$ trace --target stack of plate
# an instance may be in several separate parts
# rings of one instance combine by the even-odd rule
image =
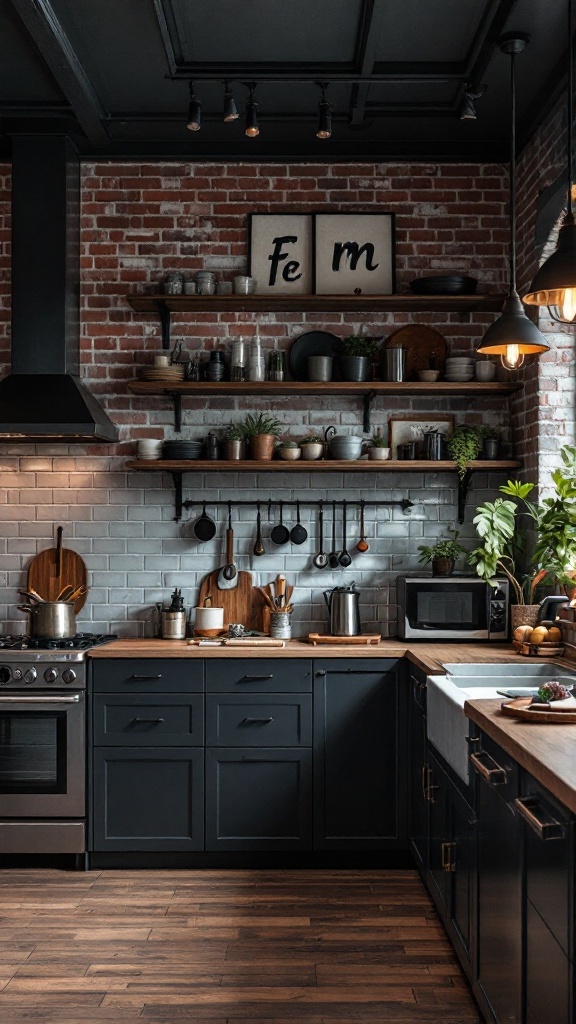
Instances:
[[[474,360],[470,357],[451,357],[446,359],[445,379],[450,382],[467,382],[474,379]]]
[[[162,440],[142,439],[137,442],[137,454],[139,460],[156,460],[161,458],[163,441]]]
[[[176,364],[178,363],[163,367],[149,366],[143,366],[140,370],[140,379],[147,381],[175,383],[184,379],[185,369],[184,364]]]
[[[186,460],[199,459],[202,453],[203,441],[185,440],[171,440],[164,442],[162,450],[164,459],[177,460]]]

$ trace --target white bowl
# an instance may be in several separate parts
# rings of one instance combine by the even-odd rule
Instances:
[[[281,458],[288,461],[295,461],[301,458],[302,450],[300,447],[279,447],[278,452]]]
[[[389,459],[390,453],[390,448],[373,448],[368,449],[368,459],[376,461],[381,461]]]
[[[421,382],[435,382],[439,379],[440,375],[440,370],[419,370],[418,373],[418,377]]]

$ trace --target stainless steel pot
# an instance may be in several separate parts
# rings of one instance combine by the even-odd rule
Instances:
[[[76,622],[73,603],[60,601],[39,603],[33,606],[27,606],[24,610],[28,612],[30,619],[29,628],[31,636],[46,639],[60,639],[72,637],[76,634]]]
[[[323,595],[329,612],[329,626],[330,634],[334,636],[356,636],[360,634],[361,628],[359,609],[359,593],[355,588],[354,582],[350,587],[337,587],[330,591],[324,591]]]

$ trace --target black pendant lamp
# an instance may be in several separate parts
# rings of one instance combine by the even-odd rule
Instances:
[[[547,306],[551,317],[558,322],[571,324],[576,323],[576,230],[572,194],[573,128],[573,29],[572,0],[568,0],[568,50],[569,58],[567,96],[567,150],[568,162],[567,175],[568,185],[567,212],[559,232],[556,250],[541,266],[523,300],[527,304]]]
[[[488,329],[477,348],[477,352],[486,355],[500,355],[503,366],[508,369],[515,369],[522,365],[525,355],[540,354],[549,349],[542,334],[526,315],[516,288],[516,143],[516,100],[515,57],[526,48],[529,36],[513,33],[502,37],[499,42],[501,51],[510,56],[511,74],[511,110],[509,222],[510,231],[509,254],[509,293],[504,303],[501,315]]]

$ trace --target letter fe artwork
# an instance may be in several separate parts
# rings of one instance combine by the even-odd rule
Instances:
[[[299,295],[312,293],[313,284],[312,217],[308,214],[264,214],[251,214],[249,242],[250,249],[249,274],[257,280],[256,290],[258,294],[284,294]]]

